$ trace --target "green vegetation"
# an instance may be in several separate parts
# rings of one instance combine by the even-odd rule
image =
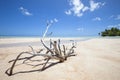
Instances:
[[[120,36],[120,29],[115,27],[110,28],[112,29],[104,29],[106,30],[100,33],[98,33],[99,35],[104,36]]]

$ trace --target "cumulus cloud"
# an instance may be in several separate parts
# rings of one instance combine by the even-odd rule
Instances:
[[[69,1],[69,4],[71,7],[68,11],[65,11],[65,12],[67,15],[71,15],[73,13],[75,16],[82,16],[83,14],[82,12],[86,10],[84,7],[84,4],[80,0],[71,0]],[[83,9],[84,9],[84,10]],[[83,10],[83,11],[82,11]]]
[[[74,15],[79,17],[83,15],[85,11],[89,11],[87,10],[92,11],[93,11],[99,8],[104,5],[105,5],[105,3],[97,2],[92,1],[94,0],[90,0],[89,5],[91,6],[86,6],[80,1],[82,0],[69,0],[69,4],[71,7],[69,10],[65,11],[65,14],[69,15],[74,14]]]
[[[90,9],[88,8],[90,7],[85,6],[82,10],[84,12]]]
[[[99,17],[95,17],[97,18],[93,18],[93,21],[101,21],[101,18]]]
[[[105,5],[105,3],[97,2],[96,3],[92,0],[90,0],[90,9],[89,7],[90,11],[93,11],[99,8],[100,8],[100,7]]]
[[[33,14],[31,13],[26,9],[22,7],[19,8],[22,14],[24,15],[31,16]]]

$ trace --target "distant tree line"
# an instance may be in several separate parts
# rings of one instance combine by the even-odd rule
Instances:
[[[120,36],[120,29],[115,27],[110,28],[112,29],[105,29],[105,31],[103,31],[100,33],[98,33],[99,35],[104,36]]]

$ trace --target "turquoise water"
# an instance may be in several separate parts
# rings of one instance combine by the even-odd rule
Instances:
[[[108,37],[109,36],[104,37],[98,36],[79,36],[75,37],[77,36],[73,37],[74,36],[70,37],[65,36],[67,37],[60,37],[54,36],[56,37],[44,37],[47,38],[79,38],[84,39],[82,38],[86,39],[97,38],[101,38],[114,39],[120,38],[120,36]],[[1,39],[6,38],[40,38],[41,39],[43,37],[39,36],[0,36]]]
[[[11,36],[7,35],[9,36],[0,36],[0,38],[42,38],[42,36]],[[92,37],[90,38],[94,37],[92,38],[96,37],[100,37],[98,36],[74,36],[76,37],[72,36],[73,37],[67,36],[62,37],[60,36],[61,37],[57,36],[53,36],[53,39],[54,38],[58,38],[56,37],[63,38],[83,38],[90,37],[88,38]],[[52,37],[45,37],[48,38],[52,38]]]
[[[39,38],[41,36],[0,36],[0,38]]]
[[[54,41],[54,38],[56,38],[55,41],[56,39],[61,39],[61,42],[62,44],[71,43],[74,40],[75,42],[85,41],[85,40],[89,40],[89,39],[96,38],[95,36],[94,37],[92,36],[92,37],[91,36],[83,36],[83,37],[47,37],[48,39],[49,40],[49,38],[51,38],[52,39],[53,38]],[[13,43],[4,43],[4,44],[1,43],[0,45],[0,48],[5,48],[5,47],[19,47],[19,46],[28,46],[28,45],[32,45],[32,46],[41,46],[42,45],[40,41],[35,41],[35,42],[19,42],[19,43],[15,43],[13,42]],[[39,37],[39,36],[0,36],[0,39],[9,39],[10,38],[11,39],[11,38],[27,38],[27,39],[31,39],[31,38],[40,38],[41,39],[42,37]],[[45,41],[45,43],[46,45],[49,45],[49,41]],[[64,39],[61,39],[61,38],[64,38]],[[66,40],[65,38],[67,38]],[[75,40],[74,39],[75,39]]]

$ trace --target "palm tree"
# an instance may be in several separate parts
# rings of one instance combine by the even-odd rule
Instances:
[[[115,27],[110,28],[112,29],[105,29],[105,31],[101,32],[101,36],[120,36],[120,29]]]

